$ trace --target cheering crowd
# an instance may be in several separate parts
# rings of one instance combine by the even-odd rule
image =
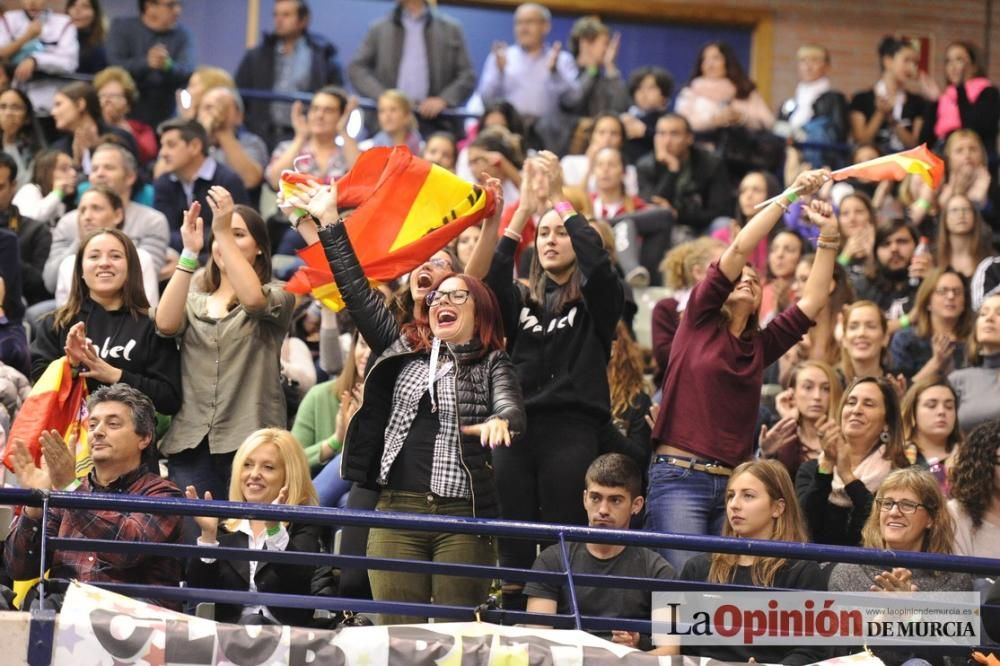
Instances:
[[[707,43],[682,86],[661,63],[622,73],[616,63],[621,38],[594,16],[579,17],[565,41],[552,41],[550,11],[532,2],[513,11],[513,43],[496,43],[477,77],[460,26],[428,0],[400,0],[344,61],[328,38],[311,32],[306,0],[275,0],[273,32],[245,54],[235,74],[195,63],[179,0],[138,0],[139,16],[106,23],[99,0],[68,0],[65,14],[43,10],[43,0],[23,0],[0,21],[0,430],[10,486],[466,516],[1000,558],[1000,186],[997,171],[999,97],[971,43],[944,48],[944,82],[919,73],[913,43],[889,36],[871,48],[879,73],[871,88],[848,96],[835,88],[829,50],[813,43],[799,47],[796,93],[778,106],[767,103],[726,42]],[[409,151],[485,191],[495,207],[396,281],[372,285],[345,221],[362,205],[337,185],[368,150]],[[358,597],[476,607],[492,593],[489,579],[256,562],[59,551],[51,559],[51,578]],[[993,581],[964,574],[586,543],[569,549],[573,572],[834,591],[989,590]],[[50,508],[48,535],[322,553],[333,549],[333,534],[308,524]],[[562,553],[530,540],[350,527],[339,538],[341,554],[561,571]],[[79,477],[78,437],[47,429],[34,442],[8,436],[36,405],[29,399],[63,361],[88,387],[85,475]],[[25,506],[5,539],[0,580],[13,590],[39,574],[41,510]],[[833,170],[923,144],[944,160],[943,178],[833,178]],[[286,290],[306,247],[322,250],[344,308]],[[551,614],[571,608],[565,586],[498,580],[503,607]],[[582,614],[648,619],[649,591],[579,588]],[[738,661],[809,663],[831,654],[819,647],[701,648],[682,652]],[[311,610],[221,604],[215,619],[243,623],[315,624]],[[673,655],[637,632],[600,633],[630,647]],[[313,94],[308,104],[241,96],[240,89]],[[664,296],[648,314],[637,305],[650,286]],[[481,112],[468,124],[446,110],[466,105]],[[415,616],[382,615],[381,623],[422,622]],[[37,592],[28,585],[16,604],[29,609]],[[378,106],[364,114],[349,89]],[[897,649],[879,656],[900,663],[910,656]],[[285,188],[288,170],[311,176]]]

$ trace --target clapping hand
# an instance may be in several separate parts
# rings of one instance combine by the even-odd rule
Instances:
[[[890,571],[884,571],[874,577],[874,584],[870,587],[870,591],[875,592],[915,592],[919,591],[917,586],[912,583],[912,571],[906,568],[895,568]]]
[[[558,59],[562,49],[561,41],[556,41],[548,51],[546,64],[549,71],[554,72],[558,64]]]
[[[290,118],[294,134],[295,139],[303,141],[309,138],[309,124],[302,101],[295,101],[292,106]]]
[[[770,430],[766,425],[762,425],[758,441],[759,447],[762,453],[766,456],[771,456],[776,454],[780,450],[794,442],[797,437],[797,419],[791,416],[787,416],[779,420]]]
[[[207,200],[209,207],[213,213],[212,228],[213,232],[216,236],[232,233],[231,223],[235,205],[232,197],[228,190],[220,186],[213,186],[209,189]]]
[[[200,254],[204,246],[204,219],[200,216],[201,206],[198,201],[194,201],[189,208],[185,211],[181,229],[182,248],[196,254]]]
[[[278,496],[272,501],[271,505],[283,505],[287,504],[289,495],[289,490],[287,485],[283,485],[279,492]],[[280,527],[280,521],[273,520],[271,521],[265,521],[265,526],[268,531],[272,531]]]
[[[80,372],[80,376],[108,385],[118,382],[122,376],[122,371],[106,362],[97,352],[86,336],[84,322],[78,322],[68,331],[64,351],[73,368],[85,368]]]
[[[194,520],[201,531],[201,535],[200,540],[204,543],[209,544],[213,544],[217,542],[217,537],[219,518],[211,516],[195,516]],[[190,485],[185,488],[185,497],[188,499],[199,499],[195,486]],[[205,491],[203,499],[207,501],[214,500],[210,491]]]

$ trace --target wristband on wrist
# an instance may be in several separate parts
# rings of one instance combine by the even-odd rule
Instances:
[[[909,316],[907,314],[903,314],[898,320],[901,328],[906,329],[910,327],[911,323]]]
[[[789,191],[784,194],[784,198],[786,199],[788,203],[793,203],[800,198],[797,193],[793,191]]]
[[[164,64],[164,70],[169,71],[174,67],[175,61],[168,55]]]
[[[199,268],[198,255],[192,251],[184,249],[181,253],[177,263],[178,267],[186,270],[190,272],[194,272]]]
[[[556,212],[562,217],[564,221],[570,216],[576,213],[575,209],[570,202],[564,200],[555,203],[553,207]]]
[[[522,234],[508,227],[504,231],[503,235],[519,243],[522,239]]]
[[[816,244],[817,249],[839,250],[839,243],[833,242],[829,242],[820,240]]]
[[[587,68],[588,75],[595,77],[599,74],[599,67],[595,65],[592,65]]]
[[[931,206],[931,202],[925,198],[921,197],[915,202],[916,206],[920,208],[925,211],[929,210]]]
[[[81,481],[79,479],[75,479],[70,483],[61,489],[65,492],[73,492],[81,485]]]
[[[266,532],[268,537],[273,537],[277,535],[280,531],[280,525],[270,527],[272,526],[266,527]]]
[[[850,262],[850,256],[846,254],[840,254],[837,258],[837,263],[844,267],[848,266]]]

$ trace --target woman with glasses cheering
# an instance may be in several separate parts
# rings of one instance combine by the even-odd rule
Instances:
[[[371,348],[362,403],[348,427],[342,454],[342,477],[380,490],[377,510],[460,516],[491,517],[499,516],[499,504],[491,466],[491,448],[507,446],[524,427],[525,418],[519,383],[504,348],[504,328],[495,296],[479,280],[468,275],[448,273],[435,279],[423,303],[418,302],[414,320],[401,326],[376,290],[370,289],[339,214],[335,182],[328,187],[311,186],[292,202],[308,211],[321,225],[319,235],[337,285],[360,332]],[[492,537],[457,534],[447,535],[376,528],[370,531],[367,553],[369,557],[425,560],[494,566],[496,553]],[[391,572],[369,571],[374,599],[466,606],[475,606],[487,599],[490,579]],[[383,624],[422,622],[423,618],[397,615],[381,615]]]

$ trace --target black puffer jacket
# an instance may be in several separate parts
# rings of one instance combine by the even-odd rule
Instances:
[[[385,433],[392,409],[393,392],[398,375],[406,362],[428,352],[410,350],[401,335],[401,328],[376,291],[370,288],[343,225],[339,224],[322,229],[319,235],[339,289],[360,333],[371,348],[372,361],[368,362],[362,405],[348,427],[343,450],[341,474],[344,479],[375,487],[384,448]],[[457,368],[456,393],[460,427],[482,423],[493,417],[505,419],[513,436],[523,431],[526,418],[518,379],[506,351],[496,350],[484,354],[477,340],[468,345],[447,347],[442,353],[451,358]],[[495,517],[500,514],[489,449],[482,446],[477,436],[461,435],[460,457],[472,491],[473,515],[480,517]]]

